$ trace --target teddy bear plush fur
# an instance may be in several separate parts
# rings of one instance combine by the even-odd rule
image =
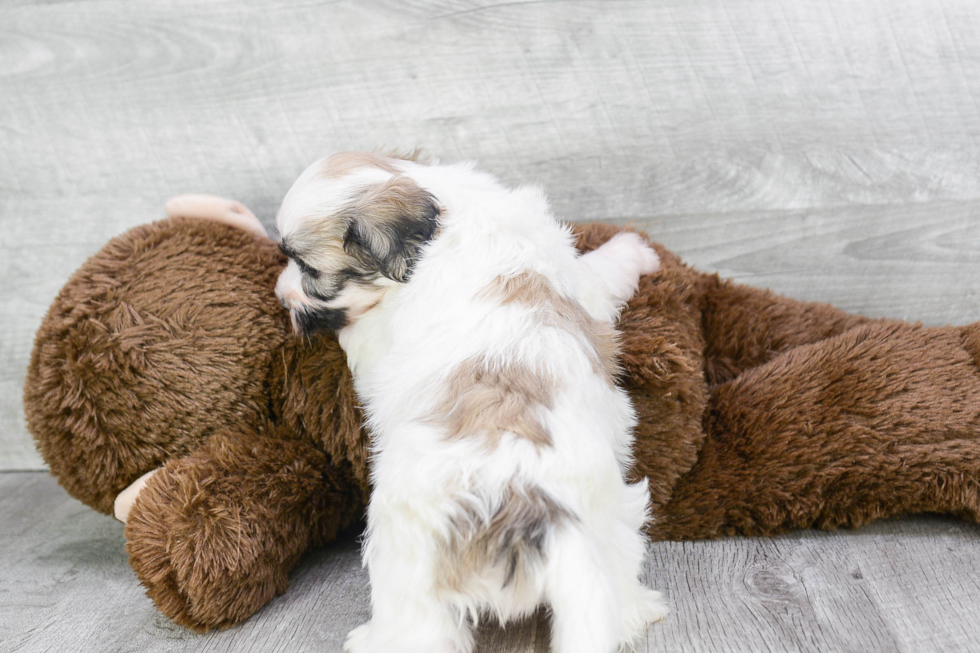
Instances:
[[[213,220],[170,219],[136,228],[108,243],[71,278],[53,303],[36,337],[24,392],[27,424],[53,474],[70,494],[99,511],[111,514],[115,497],[141,475],[160,467],[137,495],[124,528],[131,564],[161,612],[196,631],[239,623],[287,588],[289,573],[304,552],[357,525],[368,495],[368,441],[343,353],[332,333],[297,340],[272,291],[284,259],[263,235]],[[710,538],[729,534],[772,535],[792,528],[858,526],[882,517],[932,510],[978,520],[980,504],[980,325],[936,328],[846,314],[828,305],[803,303],[696,271],[656,243],[663,269],[645,278],[620,318],[622,383],[630,392],[638,415],[632,475],[649,478],[654,518],[648,529],[652,540]],[[593,249],[617,232],[617,227],[595,224],[576,227],[582,251]]]

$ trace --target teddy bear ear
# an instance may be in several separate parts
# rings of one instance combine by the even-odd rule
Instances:
[[[407,282],[423,245],[432,239],[438,227],[439,207],[433,196],[407,177],[397,176],[384,183],[371,187],[348,209],[347,228],[344,238],[344,250],[364,266],[390,279],[400,282]]]
[[[260,238],[267,239],[268,235],[264,227],[254,214],[245,206],[237,201],[207,194],[186,194],[173,197],[165,205],[165,212],[168,218],[194,218],[211,220],[231,225],[249,232]]]

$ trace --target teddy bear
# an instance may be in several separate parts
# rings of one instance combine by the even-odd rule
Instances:
[[[332,332],[297,338],[272,289],[285,260],[254,215],[238,202],[207,196],[184,196],[167,203],[167,219],[134,228],[109,242],[71,277],[53,302],[36,336],[23,394],[27,425],[52,473],[68,493],[94,509],[124,520],[129,561],[156,607],[177,623],[199,631],[239,624],[287,588],[289,574],[304,552],[358,526],[370,491],[368,438],[343,352]],[[651,540],[687,540],[735,534],[769,536],[795,528],[857,527],[879,518],[929,511],[978,520],[980,508],[980,324],[938,328],[848,314],[826,304],[801,302],[694,270],[658,243],[651,243],[661,258],[661,271],[645,277],[620,317],[620,383],[629,391],[638,418],[630,476],[649,479],[652,518],[647,529]],[[580,251],[593,250],[622,229],[608,224],[574,225]]]

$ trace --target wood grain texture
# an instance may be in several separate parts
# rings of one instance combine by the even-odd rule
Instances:
[[[710,542],[658,543],[651,545],[644,572],[646,583],[666,593],[673,613],[650,630],[639,651],[779,653],[785,651],[923,652],[974,651],[980,638],[980,582],[975,569],[980,554],[980,527],[950,519],[920,517],[906,520],[881,522],[859,531],[802,531],[771,539],[729,538]],[[290,589],[240,627],[201,636],[174,625],[159,614],[144,595],[125,559],[122,525],[71,500],[45,473],[0,473],[0,627],[0,653],[31,653],[43,651],[198,651],[212,653],[306,652],[340,653],[346,633],[370,615],[367,576],[360,566],[356,541],[350,538],[308,555],[292,576]],[[547,653],[549,620],[543,610],[533,619],[503,629],[491,623],[480,628],[476,653]]]
[[[855,205],[814,209],[713,213],[684,216],[657,216],[620,221],[641,227],[694,266],[751,285],[766,287],[801,300],[829,302],[850,312],[922,322],[929,325],[967,324],[980,319],[980,201],[879,205]]]
[[[974,565],[980,550],[980,529],[975,525],[938,518],[920,517],[912,519],[880,522],[859,531],[803,531],[771,539],[730,538],[711,542],[667,543],[652,547],[647,564],[649,583],[666,588],[676,613],[648,634],[647,651],[775,652],[780,651],[974,651],[980,638],[980,587]]]

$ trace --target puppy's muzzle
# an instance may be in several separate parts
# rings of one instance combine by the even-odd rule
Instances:
[[[294,328],[299,335],[308,335],[323,330],[339,330],[346,326],[349,321],[346,310],[337,308],[303,308],[289,311]]]
[[[309,335],[320,330],[338,330],[349,324],[349,318],[345,309],[339,308],[318,307],[314,304],[299,290],[289,283],[283,274],[280,278],[275,291],[281,305],[289,312],[294,332],[298,335]]]
[[[338,330],[346,326],[350,322],[347,313],[343,308],[318,308],[292,301],[286,298],[279,297],[280,303],[289,313],[295,335],[308,335],[321,330]]]

